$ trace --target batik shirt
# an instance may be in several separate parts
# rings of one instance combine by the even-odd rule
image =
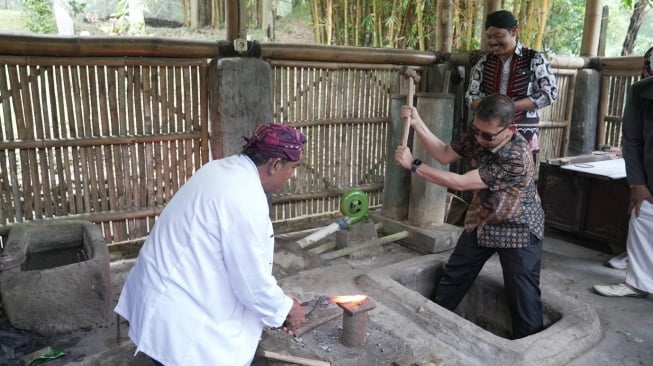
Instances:
[[[527,111],[524,117],[522,112],[515,113],[515,123],[524,118],[539,121],[539,114],[538,110],[552,104],[557,98],[558,92],[556,84],[556,80],[550,65],[544,54],[525,47],[519,41],[514,52],[505,62],[493,53],[485,54],[471,70],[470,84],[465,97],[468,105],[477,99],[496,93],[506,95],[515,101],[527,97],[536,105],[538,109]]]
[[[485,54],[472,69],[469,88],[466,93],[466,102],[468,106],[475,100],[496,93],[506,95],[515,101],[528,97],[537,107],[537,109],[519,112],[515,114],[514,121],[519,131],[527,140],[532,150],[539,151],[539,123],[540,119],[539,110],[553,103],[557,98],[558,93],[555,77],[548,61],[543,53],[524,47],[519,41],[514,52],[505,62],[493,53]]]
[[[523,136],[517,133],[493,149],[484,148],[477,143],[474,131],[468,130],[463,135],[460,141],[452,143],[451,147],[461,156],[472,160],[472,167],[477,168],[481,179],[489,188],[476,191],[469,207],[464,224],[464,229],[469,232],[477,228],[478,246],[498,248],[520,248],[529,246],[531,233],[541,240],[544,230],[544,214],[539,196],[536,189],[534,165],[532,152]]]

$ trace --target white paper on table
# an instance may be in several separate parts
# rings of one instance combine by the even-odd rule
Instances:
[[[562,165],[561,168],[564,169],[581,172],[588,174],[603,176],[613,179],[617,179],[626,178],[625,160],[622,158],[615,159],[581,163],[571,163],[566,165]]]

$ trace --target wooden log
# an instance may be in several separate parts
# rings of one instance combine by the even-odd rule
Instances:
[[[326,323],[342,316],[342,310],[336,308],[336,311],[317,320],[309,323],[304,324],[303,326],[299,328],[295,331],[293,333],[295,337],[300,337],[308,331]]]
[[[289,362],[301,365],[312,366],[329,366],[332,364],[329,362],[316,359],[312,359],[300,357],[289,355],[285,355],[277,352],[267,351],[263,351],[263,357],[270,359]]]
[[[352,253],[356,251],[372,247],[377,245],[381,245],[396,241],[402,239],[408,238],[408,231],[401,231],[384,237],[363,242],[357,245],[352,246],[331,252],[321,255],[320,258],[324,260],[329,260],[341,257]]]

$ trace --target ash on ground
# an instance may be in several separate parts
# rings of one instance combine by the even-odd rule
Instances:
[[[412,351],[404,341],[373,321],[373,309],[368,319],[365,345],[360,348],[346,347],[341,340],[343,329],[341,316],[308,331],[299,337],[295,337],[280,329],[265,329],[254,360],[251,366],[273,366],[288,365],[290,363],[263,358],[262,351],[268,351],[298,357],[327,361],[335,366],[384,365],[392,365],[401,360],[409,360],[413,358]],[[322,311],[307,318],[306,324],[319,319],[328,311]]]

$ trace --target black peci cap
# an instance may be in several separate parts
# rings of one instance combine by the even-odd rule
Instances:
[[[486,31],[490,27],[500,28],[509,30],[518,25],[517,19],[515,17],[511,12],[504,10],[499,10],[488,15],[486,19],[485,26]]]

